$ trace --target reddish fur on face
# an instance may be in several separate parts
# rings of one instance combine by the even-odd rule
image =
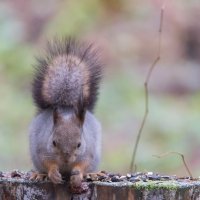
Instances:
[[[58,109],[54,110],[53,115],[54,126],[52,134],[52,144],[54,140],[55,145],[52,147],[54,153],[62,155],[63,159],[64,162],[68,162],[70,165],[76,158],[77,154],[79,154],[79,150],[77,147],[78,144],[81,143],[82,128],[81,127],[82,125],[72,109],[66,113],[66,109],[59,108],[61,109]],[[68,145],[65,145],[67,141]]]

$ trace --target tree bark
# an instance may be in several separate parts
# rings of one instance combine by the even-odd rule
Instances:
[[[13,179],[5,178],[0,180],[0,200],[65,200],[126,200],[159,200],[163,199],[168,200],[195,200],[200,199],[200,181],[191,181],[187,180],[179,181],[152,181],[144,182],[140,181],[135,183],[128,182],[118,182],[114,183],[100,182],[101,181],[86,183],[90,186],[86,192],[79,194],[72,194],[69,189],[69,185],[67,183],[58,185],[55,185],[48,181],[38,182],[26,180],[15,178]]]

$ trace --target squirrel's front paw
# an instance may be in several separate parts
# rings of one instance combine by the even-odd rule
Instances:
[[[62,184],[63,182],[62,177],[59,171],[57,170],[59,169],[53,169],[49,171],[48,174],[49,179],[55,184]]]
[[[78,171],[74,172],[76,173],[72,172],[72,174],[70,178],[70,183],[71,187],[80,187],[82,182],[83,177],[81,173]]]

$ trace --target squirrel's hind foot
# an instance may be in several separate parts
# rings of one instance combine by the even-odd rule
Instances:
[[[48,177],[47,174],[42,174],[38,172],[33,172],[30,177],[30,180],[33,181],[42,181],[47,180]]]

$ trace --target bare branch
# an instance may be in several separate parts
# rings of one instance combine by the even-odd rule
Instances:
[[[185,160],[184,155],[178,152],[169,152],[159,155],[153,155],[154,157],[161,158],[167,156],[171,154],[175,154],[180,156],[182,160],[184,167],[185,165],[186,170],[191,178],[193,179],[192,173],[191,172]]]
[[[142,120],[141,125],[138,132],[135,144],[134,146],[132,158],[130,167],[130,171],[133,172],[133,167],[136,166],[135,163],[135,159],[138,147],[138,146],[143,129],[149,112],[149,93],[148,86],[151,76],[152,73],[154,68],[155,68],[161,57],[161,48],[162,36],[163,22],[165,6],[165,1],[167,0],[164,0],[161,8],[160,15],[159,33],[158,46],[158,50],[157,55],[152,64],[150,67],[148,72],[144,83],[145,93],[145,112]]]

